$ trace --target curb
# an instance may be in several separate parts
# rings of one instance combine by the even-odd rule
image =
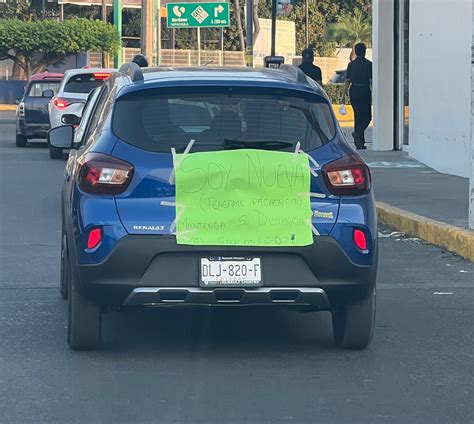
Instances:
[[[388,205],[382,202],[376,202],[377,213],[379,223],[396,229],[404,232],[410,235],[418,237],[432,244],[439,246],[457,254],[471,261],[474,261],[474,231],[461,228],[415,214],[393,206]]]
[[[0,111],[14,111],[18,108],[17,107],[16,105],[12,105],[0,104]]]

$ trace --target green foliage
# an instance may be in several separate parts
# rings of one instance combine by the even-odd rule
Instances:
[[[26,20],[31,19],[35,16],[34,10],[30,9],[31,4],[30,0],[16,0],[10,1],[0,4],[0,16],[5,19],[24,19]]]
[[[82,53],[90,51],[115,53],[120,46],[120,41],[113,27],[100,21],[94,21],[86,19],[72,19],[61,22],[47,20],[37,21],[22,21],[15,19],[9,20],[0,20],[0,59],[11,59],[26,72],[27,77],[43,70],[48,66],[60,62],[67,54]]]
[[[341,103],[342,96],[344,87],[344,84],[326,84],[325,86],[324,84],[324,89],[328,95],[331,101],[331,103],[337,105]],[[346,96],[346,104],[350,104],[349,97],[350,96]]]
[[[363,42],[369,47],[371,46],[372,36],[372,25],[367,15],[364,15],[362,11],[357,10],[352,14],[345,13],[339,20],[339,21],[331,25],[328,29],[328,37],[334,40],[342,47],[351,47],[358,42]]]
[[[358,11],[362,12],[365,16],[371,20],[372,12],[372,0],[338,0],[341,14],[352,14]]]

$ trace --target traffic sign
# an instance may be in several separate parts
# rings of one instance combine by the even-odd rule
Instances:
[[[226,2],[201,2],[197,3],[167,3],[167,26],[170,28],[182,28],[205,27],[228,27],[230,19],[229,16],[229,4]]]

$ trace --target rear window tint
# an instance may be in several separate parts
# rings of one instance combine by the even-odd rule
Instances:
[[[335,125],[330,106],[324,99],[316,95],[301,94],[286,90],[285,93],[277,94],[267,89],[256,89],[251,93],[243,91],[239,93],[239,88],[208,88],[205,92],[189,94],[151,94],[142,95],[136,92],[117,100],[112,124],[114,133],[124,141],[146,150],[161,152],[169,151],[173,146],[181,152],[191,139],[195,139],[193,150],[217,150],[239,148],[253,148],[288,151],[293,151],[299,141],[303,150],[312,150],[331,140],[335,135]]]
[[[48,90],[52,90],[55,95],[60,84],[60,81],[55,82],[49,81],[39,81],[37,82],[31,83],[27,95],[30,97],[42,97],[42,95],[43,91]]]
[[[109,74],[99,73],[85,73],[71,76],[66,83],[64,89],[65,92],[72,93],[87,94],[93,89],[101,86],[107,78]]]

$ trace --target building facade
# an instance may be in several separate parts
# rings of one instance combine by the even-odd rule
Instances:
[[[470,177],[473,158],[471,143],[472,109],[472,91],[471,87],[473,32],[473,0],[374,0],[374,150],[407,150],[410,156],[440,172],[465,177]]]

